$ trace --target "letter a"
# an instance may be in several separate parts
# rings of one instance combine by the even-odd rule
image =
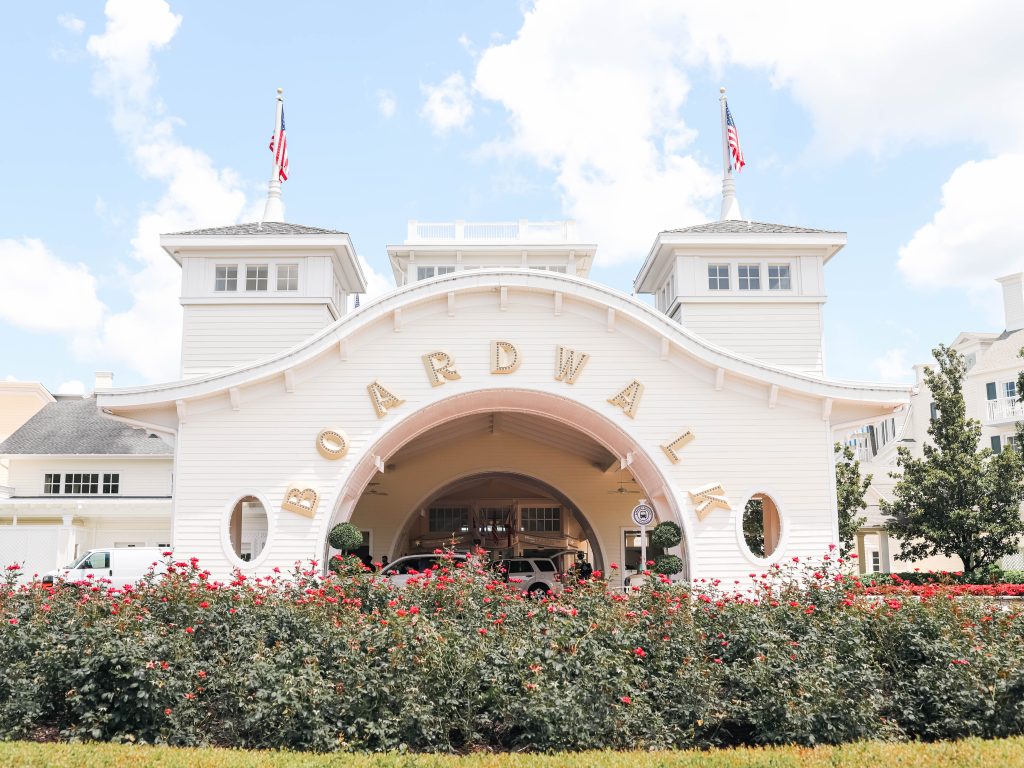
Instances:
[[[556,381],[564,381],[569,384],[574,384],[590,357],[588,353],[578,352],[563,346],[557,346],[555,378]]]
[[[376,380],[367,387],[371,401],[379,419],[387,415],[389,408],[393,408],[402,405],[405,401],[399,398],[383,386]]]
[[[437,351],[423,355],[423,359],[431,386],[436,387],[442,385],[446,380],[451,381],[461,379],[460,375],[454,366],[454,362],[449,354],[441,351]]]
[[[643,384],[637,380],[634,380],[617,394],[608,400],[608,402],[621,408],[625,414],[631,418],[635,418],[635,413],[641,399],[644,388]]]
[[[514,344],[504,341],[493,341],[491,344],[491,374],[510,374],[514,372],[519,368],[521,361],[521,356]]]

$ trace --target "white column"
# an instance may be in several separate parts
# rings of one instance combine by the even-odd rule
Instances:
[[[891,565],[889,545],[889,537],[887,531],[879,531],[880,572],[885,573],[890,573],[892,569]]]

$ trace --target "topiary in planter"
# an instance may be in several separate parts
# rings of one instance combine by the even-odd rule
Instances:
[[[681,573],[683,565],[681,558],[675,555],[662,555],[657,558],[654,568],[654,571],[660,574],[669,575]]]
[[[658,524],[653,530],[650,537],[650,542],[652,546],[668,549],[679,545],[682,539],[682,533],[680,528],[675,522],[665,521]]]
[[[329,534],[328,539],[330,546],[343,552],[347,552],[359,548],[363,542],[363,538],[361,530],[351,523],[346,522],[337,525],[332,528]]]

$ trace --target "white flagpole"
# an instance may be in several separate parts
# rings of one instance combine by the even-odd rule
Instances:
[[[280,148],[281,136],[281,123],[283,107],[283,88],[277,88],[276,117],[274,133],[274,149],[272,161],[272,175],[268,185],[268,194],[264,212],[261,222],[284,222],[281,192],[279,156],[281,152]]]
[[[723,178],[722,191],[723,195],[720,220],[741,220],[739,205],[735,195],[735,185],[732,174],[732,167],[728,142],[728,133],[726,113],[726,90],[723,86],[720,90],[720,104],[722,139],[723,157]]]

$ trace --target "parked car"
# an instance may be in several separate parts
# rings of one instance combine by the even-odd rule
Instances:
[[[504,559],[496,562],[494,566],[501,573],[506,581],[515,581],[520,588],[532,595],[543,594],[550,592],[560,593],[562,589],[561,576],[553,560],[549,558],[529,558],[524,557]]]
[[[461,553],[455,553],[449,556],[454,560],[449,560],[446,556],[433,553],[428,554],[416,554],[403,556],[388,565],[381,571],[381,575],[387,577],[398,586],[403,586],[411,579],[421,574],[428,569],[455,561],[466,561],[468,556]]]
[[[89,550],[72,563],[42,575],[43,584],[70,583],[87,580],[107,580],[113,588],[138,583],[153,567],[158,574],[166,571],[163,553],[164,549],[156,547],[133,547],[131,548],[103,548]]]

